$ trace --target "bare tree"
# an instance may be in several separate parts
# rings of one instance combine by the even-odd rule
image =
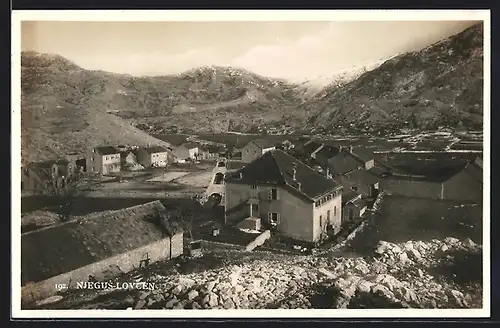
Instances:
[[[55,211],[61,221],[65,222],[71,219],[74,209],[75,200],[86,195],[97,187],[102,183],[100,177],[96,175],[85,173],[79,173],[71,177],[57,180],[49,186],[48,193],[56,198],[57,202],[55,207]]]

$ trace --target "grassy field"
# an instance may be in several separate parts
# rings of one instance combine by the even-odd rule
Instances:
[[[397,243],[412,240],[419,240],[428,241],[434,239],[442,239],[450,236],[461,239],[470,238],[477,243],[482,244],[482,209],[481,205],[471,206],[464,206],[456,202],[438,200],[409,198],[401,196],[385,196],[382,202],[381,211],[352,241],[346,251],[364,254],[370,254],[379,240]]]

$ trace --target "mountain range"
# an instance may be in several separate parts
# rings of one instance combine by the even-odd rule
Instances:
[[[183,130],[194,132],[250,131],[259,126],[285,123],[302,130],[325,129],[329,131],[355,126],[363,131],[379,126],[412,124],[416,127],[430,127],[439,125],[477,127],[482,125],[483,77],[483,26],[479,24],[417,52],[400,54],[370,68],[330,79],[324,87],[311,90],[311,83],[291,83],[284,80],[264,77],[239,68],[213,66],[196,68],[181,74],[149,77],[140,77],[84,69],[59,55],[25,52],[21,54],[21,98],[23,160],[38,160],[85,150],[90,145],[107,143],[120,144],[165,144],[149,134]]]

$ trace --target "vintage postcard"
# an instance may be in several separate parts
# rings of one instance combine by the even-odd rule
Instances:
[[[490,313],[489,146],[490,124],[490,12],[485,10],[349,11],[192,11],[13,11],[12,22],[12,314],[14,318],[139,318],[239,317],[488,317]]]

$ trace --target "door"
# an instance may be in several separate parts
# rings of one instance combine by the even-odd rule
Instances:
[[[354,219],[354,210],[351,208],[348,209],[349,221],[355,220]]]
[[[250,217],[260,217],[259,212],[259,205],[257,204],[250,204]]]

